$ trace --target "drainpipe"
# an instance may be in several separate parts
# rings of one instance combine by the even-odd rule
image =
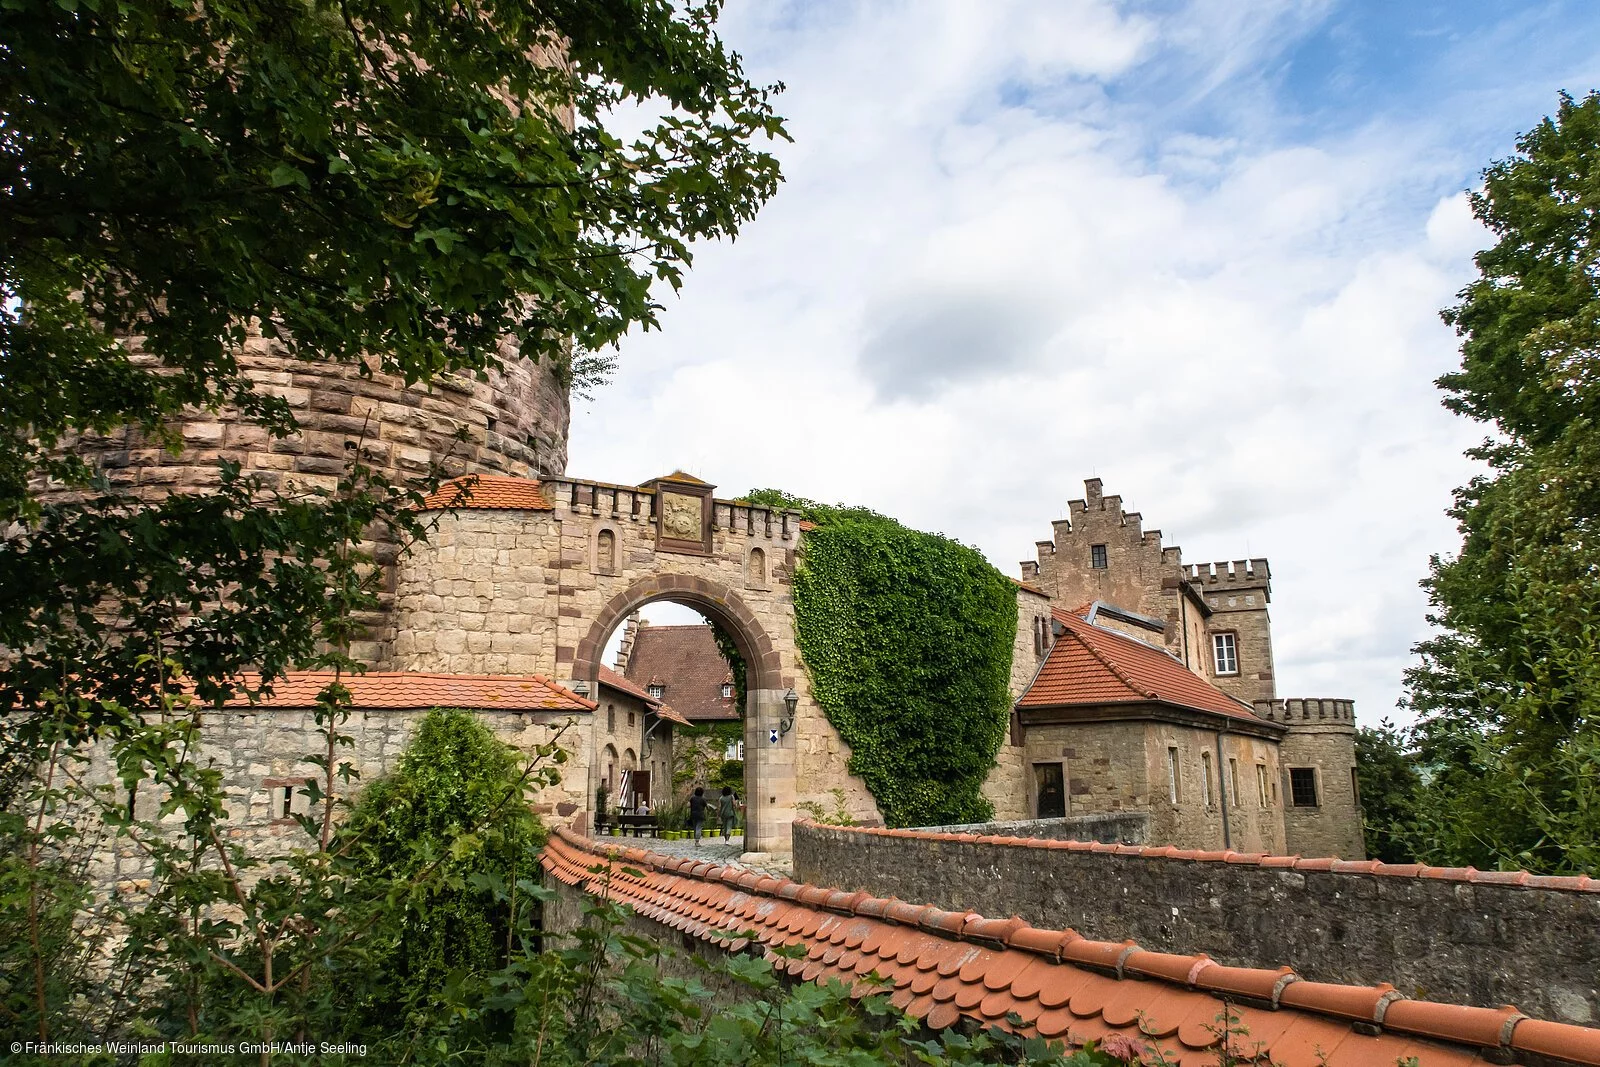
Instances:
[[[1216,733],[1217,771],[1224,843],[1224,850],[1231,850],[1231,836],[1229,824],[1228,791],[1227,783],[1228,779],[1227,768],[1223,750],[1223,735],[1225,731],[1219,729]]]

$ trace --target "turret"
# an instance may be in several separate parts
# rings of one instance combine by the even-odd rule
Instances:
[[[1255,701],[1256,715],[1283,724],[1290,729],[1279,744],[1287,852],[1309,857],[1337,856],[1347,859],[1365,858],[1355,747],[1356,728],[1353,701],[1343,699],[1294,698]]]

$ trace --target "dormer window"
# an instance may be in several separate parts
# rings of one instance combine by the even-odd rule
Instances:
[[[734,694],[734,685],[730,682],[724,682],[721,686],[721,695],[722,699],[731,699]]]
[[[647,686],[647,692],[652,699],[659,700],[664,696],[665,686],[657,683],[653,683]]]

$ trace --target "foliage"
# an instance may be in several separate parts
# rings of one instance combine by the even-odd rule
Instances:
[[[718,792],[725,787],[732,788],[736,794],[742,794],[744,789],[744,776],[745,770],[744,761],[737,759],[725,759],[710,782],[710,787],[713,792]]]
[[[1408,702],[1423,716],[1415,739],[1426,783],[1419,794],[1414,853],[1426,862],[1561,872],[1600,868],[1600,624],[1600,431],[1600,271],[1600,94],[1577,101],[1563,95],[1557,112],[1519,140],[1517,156],[1492,164],[1472,202],[1474,213],[1495,235],[1496,244],[1477,256],[1479,275],[1444,316],[1462,335],[1462,370],[1439,379],[1451,409],[1494,426],[1500,434],[1474,451],[1492,470],[1457,491],[1453,511],[1464,541],[1455,559],[1434,558],[1427,587],[1440,635],[1418,646],[1421,662],[1407,673]]]
[[[527,909],[533,901],[512,893],[497,897],[490,886],[513,886],[536,875],[536,857],[546,838],[541,824],[524,803],[504,803],[521,776],[520,758],[470,712],[434,710],[419,725],[394,772],[367,785],[339,838],[352,843],[353,876],[363,887],[409,881],[441,857],[436,875],[418,888],[375,932],[367,951],[373,969],[374,996],[360,1008],[373,1023],[391,1022],[410,1000],[429,997],[457,967],[486,973],[504,963],[519,908]]]
[[[1009,679],[1016,624],[1014,585],[975,550],[939,535],[915,531],[866,509],[822,505],[773,490],[759,490],[745,498],[760,506],[797,509],[818,526],[806,533],[793,587],[800,651],[811,678],[813,694],[851,750],[850,770],[863,779],[890,826],[935,825],[984,821],[993,811],[980,789],[1004,738],[1010,712]]]
[[[728,762],[726,755],[728,748],[743,738],[744,722],[706,722],[697,726],[675,728],[673,786],[675,792],[681,793],[697,784],[708,787],[716,784],[720,789],[723,764]],[[739,791],[743,792],[742,765],[740,760],[740,780],[736,783],[728,781]]]
[[[1365,845],[1367,856],[1391,863],[1413,862],[1408,839],[1415,829],[1417,793],[1422,785],[1413,756],[1407,751],[1405,735],[1385,719],[1378,729],[1362,728],[1357,730],[1355,743]]]
[[[1034,1067],[1111,1067],[1128,1061],[1090,1049],[1070,1053],[1039,1038],[1023,1039],[991,1029],[970,1036],[954,1029],[930,1036],[880,994],[854,1001],[845,984],[783,983],[767,958],[736,953],[718,962],[700,962],[700,977],[664,977],[662,972],[693,973],[694,968],[658,942],[627,932],[628,910],[613,903],[590,899],[583,924],[569,938],[537,951],[532,930],[524,928],[518,950],[503,969],[490,975],[462,975],[445,989],[449,1010],[438,1014],[432,1028],[394,1039],[378,1053],[396,1062],[570,1065],[612,1063],[681,1067],[809,1065],[832,1067],[933,1064],[961,1067],[1003,1063]],[[522,891],[550,895],[529,882]],[[603,883],[606,871],[596,868],[595,880]]]
[[[812,821],[822,825],[849,826],[855,824],[848,806],[845,790],[836,787],[830,790],[834,808],[830,811],[817,801],[803,801],[796,804],[797,809],[801,810]]]
[[[7,74],[0,86],[0,197],[0,645],[1,785],[11,864],[0,875],[0,930],[8,933],[4,998],[19,1033],[99,1032],[112,1007],[126,1004],[146,1033],[259,1039],[332,1032],[335,992],[357,992],[379,929],[460,858],[445,852],[407,878],[355,874],[352,841],[334,831],[358,775],[346,759],[351,647],[383,577],[367,545],[406,549],[428,531],[414,505],[437,476],[397,485],[372,467],[361,426],[350,426],[343,477],[332,491],[283,491],[223,462],[215,491],[147,499],[116,490],[74,451],[85,438],[129,428],[144,449],[181,451],[178,416],[212,410],[267,443],[297,429],[292,406],[276,385],[259,388],[239,359],[241,342],[256,328],[292,359],[425,383],[453,371],[482,376],[513,348],[581,387],[608,364],[595,352],[656,315],[652,283],[679,284],[695,238],[731,236],[776,189],[778,168],[756,139],[785,136],[765,90],[749,83],[713,29],[720,4],[570,2],[537,6],[503,0],[440,9],[406,0],[179,6],[144,0],[0,4]],[[204,756],[203,718],[239,690],[252,691],[297,666],[334,671],[313,712],[319,734],[296,849],[276,857],[249,856],[235,838],[219,773]],[[59,950],[65,917],[82,903],[69,855],[90,840],[76,826],[83,814],[145,863],[149,890],[119,897],[121,981],[100,982],[98,1002],[81,1001]],[[640,103],[661,117],[629,143],[604,130],[606,115]],[[503,804],[546,779],[555,745],[541,748]],[[98,786],[81,771],[92,745],[116,778]],[[74,495],[38,496],[50,478]],[[10,975],[31,975],[24,999]]]

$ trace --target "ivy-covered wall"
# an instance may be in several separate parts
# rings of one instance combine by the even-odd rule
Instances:
[[[825,506],[774,490],[759,490],[747,495],[752,504],[799,509],[816,527],[806,533],[794,580],[794,599],[799,647],[816,699],[851,750],[850,771],[863,779],[890,827],[985,821],[993,807],[980,791],[1006,733],[1011,706],[1008,686],[1017,615],[1014,585],[974,549],[940,535],[913,530],[868,509]]]

